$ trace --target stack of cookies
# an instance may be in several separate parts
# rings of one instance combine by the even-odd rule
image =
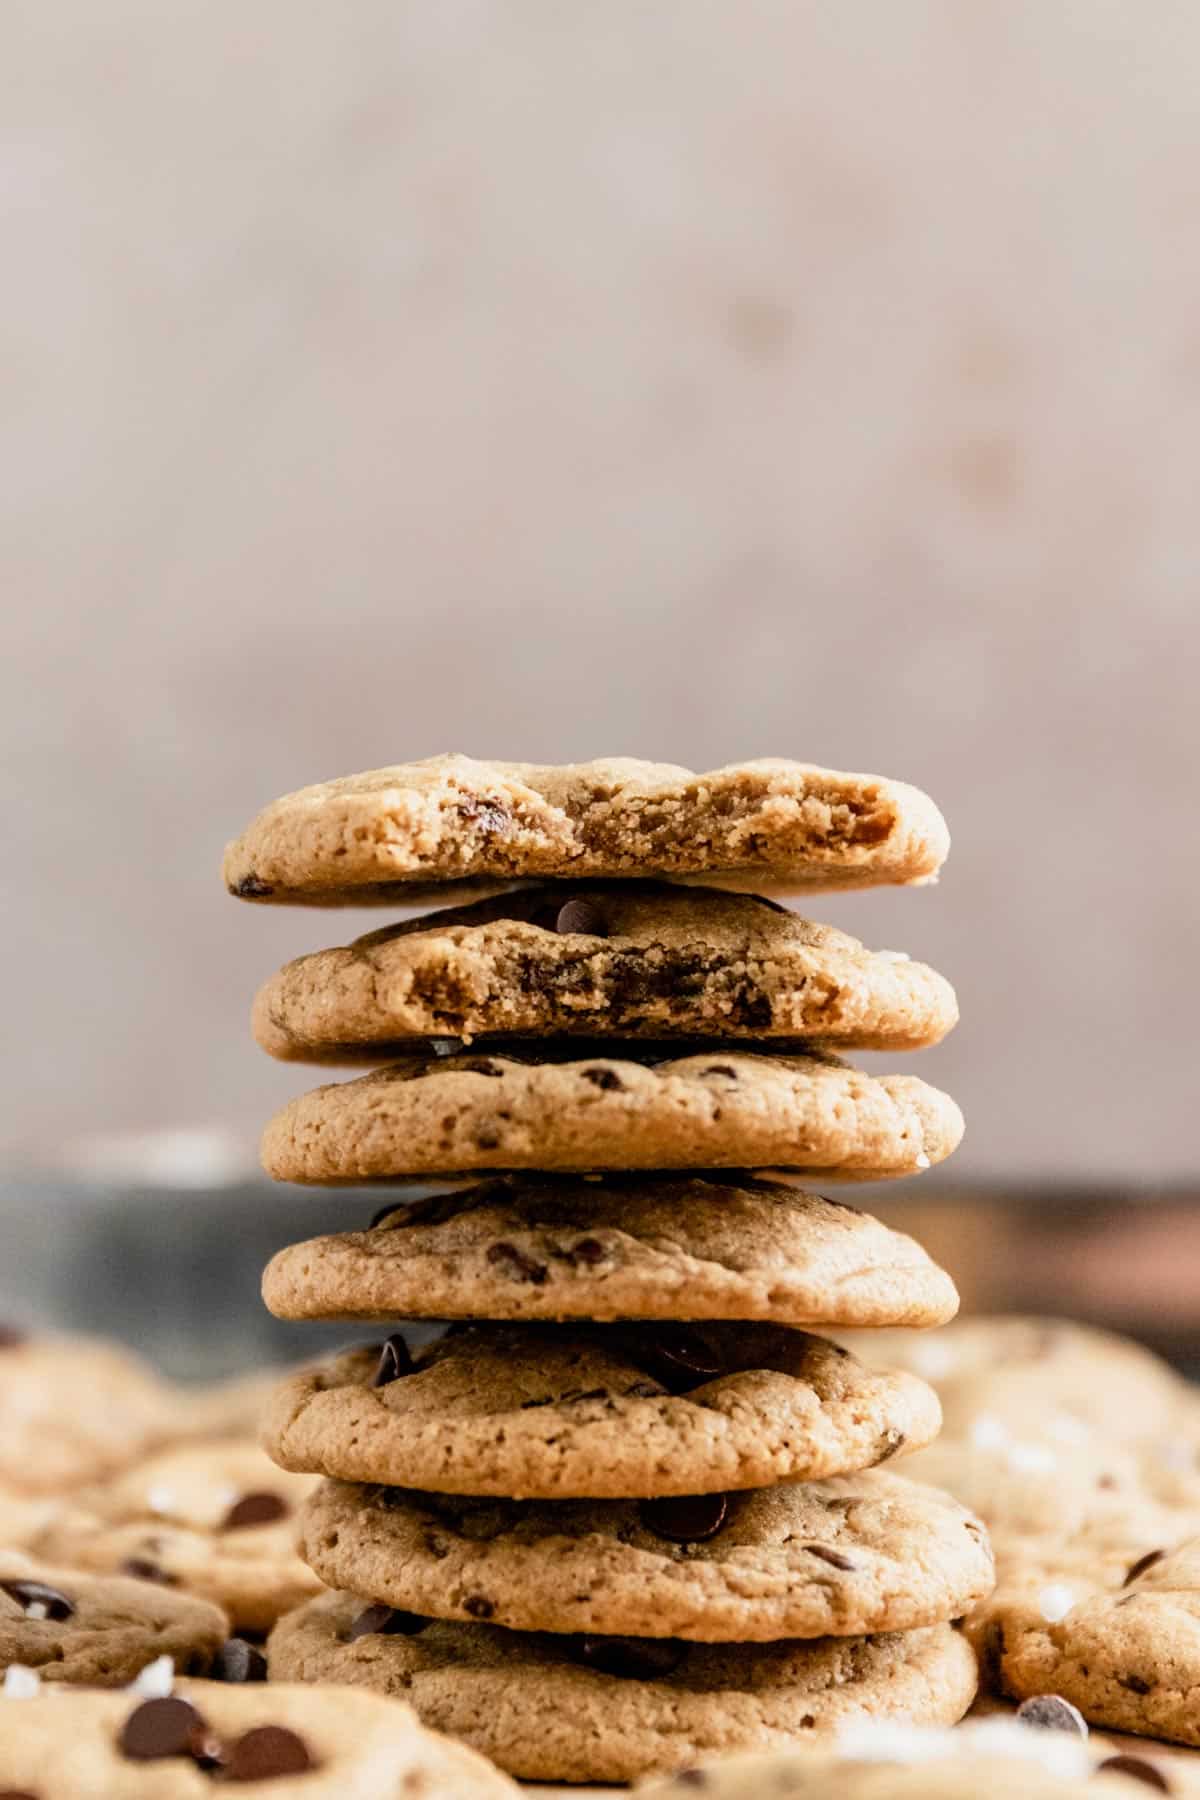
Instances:
[[[895,1177],[927,1168],[953,1151],[963,1128],[953,1101],[914,1077],[855,1070],[843,1050],[907,1050],[937,1041],[956,1020],[953,991],[935,971],[796,916],[762,893],[933,880],[949,841],[933,802],[905,785],[775,760],[705,774],[624,760],[550,769],[445,757],[308,788],[269,807],[227,852],[227,886],[246,900],[326,905],[464,902],[295,961],[264,987],[255,1006],[255,1035],[278,1058],[375,1066],[294,1100],[266,1129],[263,1162],[277,1180],[334,1185],[417,1182],[434,1193],[389,1199],[369,1224],[281,1251],[266,1271],[265,1298],[280,1317],[370,1321],[384,1340],[287,1379],[270,1404],[263,1441],[282,1468],[326,1477],[303,1509],[301,1554],[332,1590],[281,1620],[268,1646],[273,1678],[358,1684],[409,1699],[422,1717],[530,1780],[621,1781],[722,1753],[819,1740],[864,1716],[953,1723],[975,1694],[975,1657],[955,1621],[992,1587],[991,1556],[980,1524],[962,1505],[875,1466],[933,1439],[941,1419],[936,1394],[916,1373],[872,1368],[812,1329],[938,1325],[956,1311],[954,1286],[913,1241],[806,1184]],[[441,1335],[394,1330],[397,1321],[440,1321]]]

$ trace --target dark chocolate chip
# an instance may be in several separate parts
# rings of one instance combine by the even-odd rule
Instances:
[[[731,1065],[718,1063],[709,1065],[700,1073],[709,1076],[720,1076],[735,1082],[738,1078],[736,1070]]]
[[[16,1327],[8,1324],[0,1323],[0,1350],[16,1348],[28,1341],[28,1334]]]
[[[567,901],[559,910],[555,922],[555,930],[562,935],[573,934],[594,936],[603,938],[608,936],[608,928],[603,912],[595,902],[586,898],[578,897]]]
[[[169,1587],[177,1585],[177,1577],[165,1571],[160,1565],[146,1558],[133,1557],[125,1560],[120,1567],[120,1572],[133,1578]]]
[[[268,896],[274,892],[273,886],[263,881],[256,875],[252,873],[242,878],[228,890],[236,897],[249,898],[260,898]]]
[[[1156,1549],[1146,1553],[1131,1564],[1127,1572],[1123,1585],[1127,1586],[1138,1579],[1153,1566],[1163,1559],[1166,1553],[1163,1549]]]
[[[578,1641],[577,1655],[583,1664],[604,1673],[623,1678],[645,1680],[667,1677],[676,1669],[683,1658],[684,1646],[672,1640],[645,1639],[610,1636],[587,1636]]]
[[[379,1603],[367,1607],[352,1622],[347,1633],[347,1641],[353,1641],[360,1637],[370,1635],[417,1635],[425,1629],[429,1622],[427,1618]]]
[[[224,1532],[275,1522],[287,1516],[290,1510],[289,1504],[276,1494],[265,1490],[244,1495],[232,1505],[219,1527]]]
[[[625,1084],[613,1070],[602,1067],[593,1067],[580,1070],[581,1077],[600,1090],[621,1092],[625,1091]]]
[[[881,1436],[877,1461],[885,1461],[896,1455],[906,1442],[906,1433],[894,1428],[890,1428]]]
[[[380,1348],[379,1362],[371,1384],[376,1390],[414,1372],[414,1365],[406,1341],[401,1334],[397,1333],[388,1337]]]
[[[609,1253],[601,1241],[593,1237],[587,1237],[578,1240],[564,1252],[566,1259],[575,1265],[594,1266],[605,1260]]]
[[[258,1781],[305,1773],[314,1767],[313,1759],[303,1740],[293,1731],[277,1725],[265,1725],[251,1728],[229,1747],[223,1772],[225,1780],[237,1782]]]
[[[0,1582],[0,1589],[24,1609],[28,1617],[33,1607],[41,1609],[40,1616],[52,1621],[64,1621],[75,1613],[75,1604],[69,1597],[57,1589],[37,1581],[12,1580]]]
[[[1120,1754],[1104,1760],[1097,1767],[1096,1774],[1112,1772],[1140,1782],[1157,1791],[1170,1794],[1172,1790],[1167,1779],[1160,1769],[1144,1759],[1126,1754]]]
[[[516,1245],[505,1239],[491,1244],[485,1257],[489,1264],[500,1269],[512,1279],[539,1286],[546,1282],[548,1271],[547,1265],[529,1256]]]
[[[1082,1715],[1074,1705],[1058,1695],[1047,1694],[1030,1697],[1022,1702],[1016,1712],[1017,1721],[1029,1727],[1074,1733],[1083,1738],[1088,1737],[1088,1726]]]
[[[484,1595],[470,1595],[463,1600],[463,1609],[473,1618],[483,1620],[489,1619],[494,1615],[495,1609],[494,1603]]]
[[[803,1546],[809,1553],[837,1570],[849,1572],[855,1570],[858,1565],[843,1553],[830,1547],[818,1544],[810,1544]]]
[[[151,1761],[177,1756],[190,1755],[194,1738],[206,1731],[205,1721],[195,1706],[180,1696],[149,1699],[138,1706],[126,1719],[118,1740],[120,1751],[128,1760]]]
[[[672,1542],[684,1543],[705,1541],[715,1536],[725,1522],[728,1510],[727,1496],[722,1492],[704,1495],[662,1497],[640,1502],[639,1513],[642,1524],[656,1535]]]
[[[1146,1695],[1151,1691],[1153,1684],[1137,1675],[1130,1674],[1118,1677],[1118,1684],[1127,1690],[1137,1695]]]
[[[722,1374],[722,1359],[702,1335],[686,1327],[666,1328],[629,1338],[630,1352],[636,1362],[649,1366],[672,1392],[683,1393]]]
[[[267,1661],[260,1650],[241,1636],[229,1638],[217,1652],[209,1673],[212,1680],[229,1684],[241,1684],[265,1681],[267,1677]]]

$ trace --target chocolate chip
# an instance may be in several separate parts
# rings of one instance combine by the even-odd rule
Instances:
[[[64,1621],[75,1613],[75,1605],[69,1597],[57,1589],[37,1581],[0,1581],[0,1589],[23,1608],[27,1617],[38,1617],[55,1621]]]
[[[547,1265],[530,1257],[516,1245],[505,1239],[492,1244],[487,1252],[486,1259],[488,1263],[500,1269],[512,1279],[539,1286],[545,1283],[548,1272]]]
[[[0,1323],[0,1350],[16,1348],[28,1341],[28,1334],[16,1327],[11,1325]]]
[[[583,1664],[607,1674],[623,1678],[646,1680],[667,1677],[677,1668],[683,1657],[684,1646],[672,1640],[643,1639],[626,1637],[588,1636],[578,1641],[577,1654]]]
[[[389,1336],[381,1346],[378,1365],[371,1384],[374,1389],[381,1388],[400,1378],[413,1373],[414,1365],[406,1341],[402,1335],[398,1333]]]
[[[555,922],[555,930],[562,935],[573,934],[594,936],[603,938],[609,935],[604,914],[594,901],[580,896],[567,901],[559,910]]]
[[[457,1057],[455,1067],[458,1072],[473,1072],[489,1078],[501,1078],[505,1072],[504,1067],[492,1058],[480,1056],[481,1057]]]
[[[152,1561],[144,1558],[133,1557],[125,1560],[120,1567],[120,1572],[133,1578],[169,1587],[178,1585],[177,1578]]]
[[[587,1237],[578,1240],[564,1252],[566,1259],[575,1265],[594,1266],[605,1260],[609,1253],[601,1241],[593,1237]]]
[[[137,1707],[126,1720],[118,1740],[120,1751],[128,1760],[149,1761],[190,1754],[194,1739],[207,1730],[203,1716],[190,1702],[178,1697],[148,1699]]]
[[[718,1063],[707,1066],[701,1073],[708,1076],[720,1076],[735,1082],[738,1078],[736,1070],[731,1065]]]
[[[265,1491],[244,1495],[234,1503],[221,1523],[219,1530],[227,1531],[262,1525],[274,1522],[287,1516],[290,1510],[289,1505],[277,1494]]]
[[[661,1329],[630,1340],[630,1349],[633,1359],[642,1364],[648,1364],[672,1392],[683,1393],[722,1374],[722,1360],[706,1339],[697,1332],[685,1327]]]
[[[427,1618],[378,1603],[365,1608],[353,1621],[348,1629],[346,1641],[354,1641],[360,1637],[370,1635],[417,1635],[425,1629],[429,1622]]]
[[[1120,1754],[1104,1760],[1097,1767],[1096,1774],[1110,1772],[1126,1776],[1160,1792],[1170,1794],[1172,1790],[1167,1779],[1156,1766],[1141,1758],[1125,1754]]]
[[[658,1536],[673,1542],[684,1543],[705,1541],[715,1536],[725,1522],[728,1510],[727,1496],[723,1492],[704,1495],[663,1497],[644,1501],[639,1506],[639,1515],[644,1526]]]
[[[223,1771],[224,1779],[236,1782],[258,1781],[305,1773],[314,1767],[313,1759],[303,1740],[293,1731],[277,1725],[265,1725],[252,1728],[230,1746]]]
[[[1138,1676],[1130,1674],[1118,1678],[1118,1684],[1132,1693],[1139,1695],[1147,1695],[1151,1690],[1153,1684]]]
[[[513,822],[512,815],[504,805],[498,801],[467,794],[460,802],[457,810],[463,820],[477,825],[481,831],[487,834],[507,834],[512,828]]]
[[[261,1651],[241,1636],[228,1639],[217,1652],[209,1672],[211,1679],[228,1684],[241,1684],[264,1681],[267,1677],[267,1662]]]
[[[462,1603],[465,1611],[473,1618],[483,1620],[489,1619],[494,1615],[495,1609],[494,1603],[483,1595],[472,1595],[466,1597]]]
[[[1088,1726],[1082,1715],[1075,1706],[1058,1695],[1047,1694],[1030,1697],[1022,1702],[1016,1712],[1017,1721],[1029,1727],[1074,1733],[1083,1738],[1088,1737]]]
[[[274,892],[273,886],[260,879],[256,874],[252,873],[244,877],[231,887],[229,891],[236,897],[249,898],[260,898],[268,896]]]
[[[809,1553],[837,1570],[849,1572],[855,1570],[858,1566],[853,1560],[837,1550],[827,1546],[816,1544],[811,1544],[803,1546]]]
[[[1155,1549],[1143,1555],[1130,1565],[1122,1585],[1127,1586],[1139,1578],[1149,1569],[1163,1559],[1166,1553],[1163,1549]]]
[[[613,1070],[601,1067],[585,1068],[580,1071],[582,1078],[600,1090],[621,1092],[625,1091],[624,1083]]]
[[[896,1455],[906,1442],[906,1433],[894,1428],[890,1428],[882,1434],[879,1444],[877,1461],[883,1462]]]

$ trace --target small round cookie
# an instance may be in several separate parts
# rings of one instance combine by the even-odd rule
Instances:
[[[379,1348],[348,1352],[281,1384],[264,1423],[263,1444],[282,1468],[443,1493],[550,1499],[687,1495],[818,1478],[871,1465],[936,1435],[940,1416],[934,1392],[913,1375],[868,1371],[828,1340],[768,1325],[538,1327],[488,1324],[453,1328],[412,1355],[398,1335]]]
[[[888,1635],[726,1645],[684,1643],[677,1640],[514,1633],[486,1625],[425,1621],[342,1594],[329,1594],[280,1621],[271,1636],[267,1653],[273,1678],[363,1686],[408,1699],[426,1724],[460,1738],[521,1779],[573,1782],[625,1781],[738,1749],[763,1749],[830,1738],[856,1718],[900,1717],[950,1724],[965,1713],[976,1691],[976,1661],[967,1639],[948,1624]]]
[[[179,1670],[205,1675],[228,1634],[228,1620],[216,1606],[195,1597],[133,1578],[85,1573],[77,1568],[62,1568],[13,1550],[0,1550],[0,1672],[15,1664],[37,1670],[44,1681],[114,1687],[132,1681],[144,1667],[167,1654]],[[0,1742],[7,1751],[7,1738],[0,1726]],[[0,1777],[8,1776],[7,1766],[0,1762]]]
[[[881,1179],[914,1173],[946,1158],[962,1139],[963,1117],[951,1098],[912,1076],[872,1076],[821,1053],[765,1056],[725,1051],[654,1062],[627,1045],[621,1054],[562,1061],[547,1053],[416,1055],[350,1081],[326,1085],[294,1099],[268,1124],[262,1140],[262,1166],[277,1181],[331,1185],[475,1171],[530,1169],[552,1171],[793,1167],[827,1179]],[[579,1056],[569,1039],[559,1053]]]
[[[1104,1330],[1052,1318],[1005,1315],[961,1318],[935,1337],[915,1340],[901,1333],[847,1341],[867,1361],[909,1368],[934,1384],[943,1400],[947,1432],[968,1436],[981,1417],[1001,1420],[1016,1436],[1082,1443],[1094,1432],[1105,1441],[1134,1441],[1168,1436],[1188,1390],[1168,1364],[1136,1341]]]
[[[238,1628],[266,1631],[278,1616],[318,1590],[320,1584],[296,1553],[297,1510],[313,1483],[281,1472],[255,1444],[234,1440],[165,1450],[99,1488],[81,1491],[72,1507],[57,1518],[38,1541],[39,1551],[84,1569],[125,1573],[212,1601],[226,1611]]]
[[[82,1481],[93,1481],[132,1462],[164,1433],[170,1416],[172,1390],[128,1349],[106,1341],[84,1337],[26,1334],[16,1327],[0,1325],[0,1484],[13,1491],[30,1495],[57,1494]]]
[[[345,1800],[517,1800],[518,1789],[476,1753],[426,1730],[403,1703],[360,1691],[321,1691],[283,1686],[225,1687],[209,1682],[183,1681],[163,1696],[65,1691],[0,1702],[0,1777],[7,1793],[57,1800],[210,1800],[215,1783],[233,1782],[238,1795],[265,1794],[273,1800],[332,1797]]]
[[[1086,1579],[1075,1578],[1048,1587],[1028,1580],[1007,1587],[989,1605],[977,1629],[991,1678],[1000,1691],[1018,1699],[1037,1693],[1055,1693],[1072,1702],[1088,1721],[1115,1730],[1200,1746],[1200,1720],[1194,1699],[1200,1684],[1200,1538],[1193,1538],[1171,1551],[1145,1553],[1128,1569],[1123,1586],[1098,1592]]]
[[[408,1612],[446,1619],[484,1620],[513,1629],[746,1642],[905,1630],[962,1616],[991,1590],[995,1574],[983,1526],[947,1497],[876,1469],[829,1480],[741,1492],[641,1501],[519,1502],[440,1496],[400,1489],[325,1482],[302,1512],[301,1547],[306,1560],[330,1587],[351,1589]]]
[[[286,796],[270,804],[226,851],[223,872],[228,891],[245,900],[318,904],[394,903],[431,884],[547,878],[655,878],[704,880],[737,888],[831,889],[928,882],[934,878],[950,847],[945,820],[928,796],[907,784],[780,759],[760,759],[701,774],[679,766],[618,757],[558,766],[482,761],[451,753],[329,781]]]
[[[1106,1768],[1104,1754],[1060,1730],[1033,1730],[1008,1718],[994,1717],[950,1730],[889,1723],[855,1725],[841,1735],[836,1751],[815,1748],[730,1758],[685,1769],[672,1780],[645,1788],[645,1800],[818,1800],[981,1800],[1102,1800],[1145,1800],[1147,1780]],[[1093,1779],[1104,1766],[1104,1778],[1097,1787]]]
[[[894,952],[872,952],[841,931],[808,921],[761,897],[633,882],[543,885],[387,926],[348,945],[307,955],[288,964],[259,991],[252,1016],[259,1045],[280,1059],[318,1062],[387,1061],[417,1040],[573,1035],[598,1038],[820,1041],[840,1049],[905,1050],[938,1043],[958,1020],[954,990],[935,970]]]
[[[953,1316],[958,1300],[953,1283],[916,1242],[844,1203],[740,1173],[727,1177],[502,1178],[387,1208],[369,1230],[324,1236],[279,1251],[264,1273],[263,1298],[277,1316],[298,1319],[486,1318],[495,1320],[742,1319],[793,1325],[937,1324]]]

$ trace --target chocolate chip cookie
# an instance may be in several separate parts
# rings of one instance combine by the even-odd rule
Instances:
[[[830,1738],[854,1719],[900,1717],[949,1724],[962,1717],[976,1692],[976,1659],[966,1639],[948,1624],[888,1635],[729,1645],[694,1644],[675,1640],[512,1633],[488,1625],[430,1622],[345,1595],[329,1594],[282,1620],[271,1635],[269,1659],[273,1678],[361,1686],[408,1699],[426,1724],[459,1737],[517,1776],[530,1780],[623,1781],[740,1749],[763,1749]]]
[[[171,1389],[132,1353],[115,1344],[93,1338],[28,1334],[12,1326],[0,1326],[0,1485],[19,1494],[52,1495],[130,1464],[165,1433],[171,1413]]]
[[[517,1788],[476,1753],[422,1728],[407,1705],[363,1692],[323,1693],[280,1685],[235,1688],[184,1680],[170,1693],[153,1697],[75,1691],[0,1701],[0,1776],[8,1796],[42,1800],[204,1800],[217,1784],[234,1783],[238,1794],[253,1788],[280,1800],[296,1795],[354,1800],[517,1800]]]
[[[228,1620],[219,1608],[194,1596],[128,1577],[87,1574],[76,1567],[66,1568],[11,1550],[0,1550],[0,1672],[15,1664],[37,1670],[44,1681],[112,1686],[130,1683],[145,1666],[169,1655],[178,1670],[206,1675],[228,1634]],[[7,1736],[0,1726],[0,1752],[7,1750]],[[0,1780],[9,1773],[0,1754]]]
[[[392,902],[419,887],[479,879],[653,877],[699,879],[740,888],[843,888],[927,882],[935,876],[950,847],[945,821],[931,800],[914,787],[873,776],[846,774],[781,759],[761,759],[700,775],[678,766],[615,758],[558,767],[474,760],[460,755],[444,755],[318,784],[276,800],[227,849],[223,874],[229,891],[244,900],[328,904]]]
[[[820,1041],[845,1049],[912,1050],[941,1040],[958,1019],[954,989],[934,970],[894,952],[871,952],[845,933],[806,920],[763,898],[657,883],[546,884],[389,926],[345,946],[305,956],[287,965],[260,990],[254,1006],[254,1035],[269,1053],[284,1060],[381,1063],[422,1039],[570,1036],[599,1038]]]
[[[275,1315],[287,1318],[392,1319],[411,1317],[510,1319],[754,1319],[789,1325],[935,1325],[952,1316],[958,1303],[954,1284],[914,1241],[850,1206],[780,1183],[734,1174],[727,1177],[501,1178],[394,1206],[368,1230],[324,1236],[278,1251],[264,1275],[264,1299]]]
[[[296,1553],[297,1508],[313,1484],[279,1470],[256,1445],[237,1440],[166,1450],[101,1486],[82,1491],[39,1539],[39,1551],[81,1568],[122,1573],[210,1600],[227,1612],[238,1628],[264,1630],[283,1612],[318,1590],[319,1584]]]
[[[634,1326],[557,1327],[488,1325],[458,1326],[411,1356],[401,1336],[379,1347],[349,1352],[283,1382],[265,1418],[263,1442],[280,1466],[350,1480],[412,1486],[435,1492],[525,1498],[654,1497],[766,1486],[789,1479],[812,1479],[872,1465],[935,1436],[941,1416],[932,1390],[913,1375],[870,1371],[829,1341],[762,1324],[679,1326],[641,1324]]]
[[[411,1057],[351,1081],[323,1086],[292,1101],[267,1126],[262,1142],[262,1165],[274,1179],[309,1184],[346,1184],[454,1173],[532,1169],[551,1171],[777,1167],[804,1170],[811,1178],[878,1179],[910,1174],[940,1162],[956,1148],[963,1131],[962,1116],[951,1098],[912,1076],[871,1076],[827,1055],[753,1055],[732,1051],[651,1062],[627,1052],[565,1061],[515,1052]]]
[[[739,1492],[628,1501],[518,1502],[444,1496],[326,1481],[307,1502],[302,1514],[301,1552],[329,1587],[351,1589],[404,1611],[441,1618],[488,1621],[518,1630],[603,1633],[709,1641],[753,1641],[904,1630],[959,1617],[991,1590],[992,1557],[981,1524],[949,1498],[885,1472],[874,1470],[818,1482]]]

